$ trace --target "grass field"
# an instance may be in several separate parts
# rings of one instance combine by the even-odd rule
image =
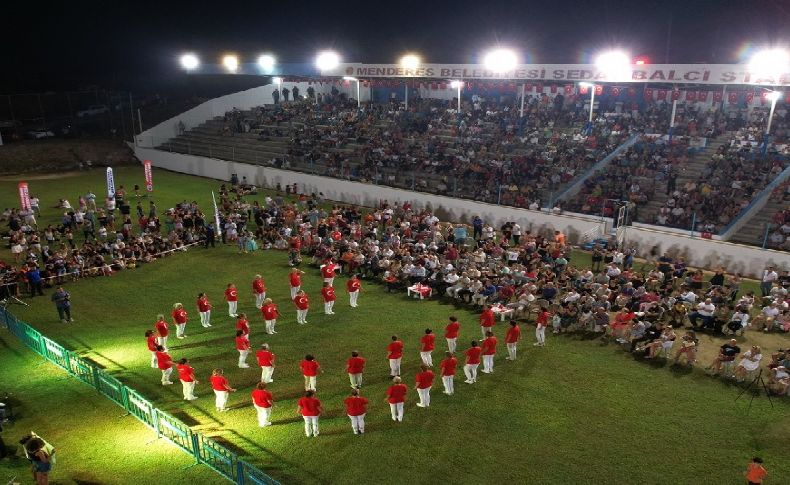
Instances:
[[[358,309],[350,310],[344,290],[340,291],[335,316],[324,316],[320,307],[318,271],[308,267],[303,286],[313,298],[308,326],[295,325],[295,312],[288,299],[286,254],[272,251],[239,256],[230,245],[214,250],[195,249],[106,278],[69,283],[76,323],[62,325],[48,299],[33,299],[30,307],[11,309],[46,335],[102,365],[165,410],[244,455],[284,483],[435,483],[439,482],[642,483],[740,483],[745,463],[756,453],[764,458],[773,483],[789,483],[790,465],[785,452],[790,429],[788,401],[776,402],[773,411],[764,397],[757,397],[749,415],[746,400],[733,401],[740,388],[695,372],[639,363],[616,347],[572,336],[549,338],[547,348],[533,349],[530,327],[525,328],[520,360],[510,363],[498,355],[495,372],[471,386],[456,378],[456,396],[444,396],[437,381],[430,410],[415,408],[416,392],[411,390],[403,424],[392,423],[383,396],[389,376],[385,348],[393,333],[406,342],[403,373],[410,387],[419,362],[418,340],[426,326],[439,331],[452,313],[463,323],[459,349],[479,334],[476,314],[434,301],[416,302],[367,282]],[[35,360],[4,351],[0,356],[0,376],[20,398],[53,387],[49,404],[59,418],[57,427],[72,428],[84,412],[91,427],[99,422],[105,437],[74,448],[74,456],[96,454],[125,445],[126,430],[132,430],[131,418],[117,419],[118,409],[82,384],[71,382],[49,365],[33,366]],[[220,296],[228,281],[240,287],[240,311],[251,313],[253,346],[268,340],[279,360],[271,388],[276,402],[272,417],[275,427],[258,429],[248,394],[260,375],[258,368],[237,369],[232,321]],[[167,313],[174,302],[184,302],[190,314],[186,341],[170,340],[172,357],[189,357],[202,380],[195,393],[201,398],[188,404],[180,399],[180,386],[160,387],[158,371],[151,369],[143,335],[158,313]],[[134,453],[98,465],[115,473],[93,479],[98,483],[152,483],[137,479],[140,466],[193,483],[220,483],[219,477],[208,472],[180,471],[187,457],[168,447],[173,462],[145,464]],[[321,420],[321,437],[305,439],[295,403],[303,388],[297,362],[307,352],[314,353],[325,371],[318,379],[318,394],[327,412]],[[343,365],[351,350],[359,350],[368,361],[363,392],[370,400],[366,436],[354,436],[341,406],[349,388]],[[160,210],[182,199],[198,200],[206,210],[216,182],[158,171],[154,174]],[[42,205],[52,206],[58,198],[103,188],[103,173],[95,172],[84,176],[30,181],[32,193],[40,193]],[[281,305],[280,334],[266,339],[248,286],[255,272],[265,275],[269,296]],[[237,393],[230,397],[231,411],[217,415],[206,380],[212,368],[223,367]],[[215,306],[212,329],[199,327],[193,301],[200,291],[207,292]],[[142,169],[120,169],[115,183],[141,183]],[[0,206],[14,205],[14,182],[0,182]],[[79,468],[62,467],[60,478],[75,479]],[[10,380],[23,372],[43,381]],[[702,347],[709,353],[715,345],[707,339]],[[57,217],[56,210],[48,210],[42,219]],[[39,429],[33,416],[24,426]],[[497,323],[496,332],[502,338],[503,326]]]

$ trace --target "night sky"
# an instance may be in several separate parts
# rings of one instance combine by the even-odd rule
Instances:
[[[479,54],[497,43],[518,49],[526,62],[587,62],[595,51],[611,47],[625,47],[634,55],[647,55],[654,64],[665,61],[670,24],[669,62],[699,62],[728,63],[741,61],[749,45],[786,44],[790,41],[790,0],[652,0],[640,1],[606,0],[523,1],[465,0],[298,2],[287,1],[225,2],[75,2],[6,2],[3,7],[2,44],[6,68],[0,77],[0,92],[70,89],[91,84],[120,89],[178,81],[177,56],[188,49],[199,54],[204,62],[210,62],[229,50],[251,60],[263,51],[271,51],[283,62],[311,62],[317,49],[332,47],[348,62],[395,62],[404,51],[418,51],[426,62],[451,63],[477,62]]]

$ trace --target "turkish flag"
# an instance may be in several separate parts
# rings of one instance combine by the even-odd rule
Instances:
[[[525,92],[531,92],[532,90],[532,85],[530,84],[525,84]]]
[[[443,90],[447,89],[447,83],[440,83],[439,87]]]
[[[734,104],[738,102],[738,93],[736,92],[730,92],[728,95],[728,101],[730,104]]]
[[[693,102],[696,101],[697,96],[697,92],[695,91],[686,91],[685,94],[685,100],[689,102]]]
[[[571,85],[565,85],[564,87],[564,91],[566,95],[571,95],[573,92],[573,86]]]
[[[657,89],[657,100],[666,100],[667,94],[667,90],[663,89],[659,89],[658,91]]]
[[[603,93],[603,85],[595,85],[595,94],[598,95],[602,95]]]
[[[676,90],[673,90],[671,93],[671,100],[674,101],[679,100],[680,96],[680,91]]]
[[[768,97],[769,93],[768,91],[762,91],[760,97],[761,104],[765,105],[768,101]]]
[[[536,84],[535,89],[536,89],[536,93],[541,94],[543,94],[544,88],[545,87],[541,84]]]
[[[708,95],[708,91],[699,91],[697,96],[699,101],[703,102],[707,101]]]
[[[653,98],[653,89],[651,88],[646,88],[644,91],[644,97],[649,100],[652,100]]]
[[[589,87],[587,86],[580,86],[579,91],[579,93],[584,95],[588,94]]]
[[[749,103],[753,102],[754,98],[754,92],[747,92],[745,98],[747,103]]]
[[[430,85],[430,89],[433,90],[437,90],[438,86],[439,85],[435,82],[431,82]]]
[[[613,88],[612,86],[611,92],[612,96],[616,96],[615,97],[619,96],[621,92],[621,88],[616,86],[614,86]]]
[[[723,93],[720,91],[714,91],[713,94],[712,98],[713,102],[721,102],[723,98]]]
[[[550,92],[553,94],[557,93],[557,85],[552,84],[550,87]]]
[[[628,90],[628,96],[631,97],[635,97],[636,95],[636,89],[632,87],[629,87]]]
[[[790,91],[787,91],[785,102],[788,103],[790,103]]]

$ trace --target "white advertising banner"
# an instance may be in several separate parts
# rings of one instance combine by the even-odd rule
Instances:
[[[113,171],[112,167],[107,167],[106,172],[106,176],[107,192],[108,198],[115,198],[115,191]]]

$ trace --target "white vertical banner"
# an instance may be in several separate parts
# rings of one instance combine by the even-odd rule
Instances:
[[[114,183],[113,170],[111,167],[107,167],[106,174],[107,190],[107,194],[108,198],[115,198],[115,188]]]
[[[144,160],[144,169],[146,188],[147,192],[153,192],[152,169],[151,160]]]
[[[215,196],[213,190],[212,193],[212,197],[214,209],[215,225],[215,233],[219,235],[220,234],[221,234],[222,229],[220,226],[220,220],[218,207],[217,205]]]

